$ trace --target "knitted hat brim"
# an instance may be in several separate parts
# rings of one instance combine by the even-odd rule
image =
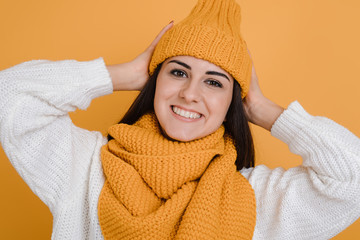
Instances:
[[[228,35],[222,31],[211,27],[198,25],[177,25],[164,34],[164,35],[158,44],[153,54],[149,67],[149,74],[151,75],[159,64],[165,61],[166,59],[177,56],[191,56],[208,61],[220,67],[227,72],[239,83],[242,90],[242,99],[247,95],[251,76],[251,60],[247,50],[246,42],[241,39]]]

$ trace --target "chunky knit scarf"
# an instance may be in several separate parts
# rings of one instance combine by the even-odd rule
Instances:
[[[162,134],[154,114],[146,114],[133,125],[119,124],[111,126],[108,133],[115,138],[101,148],[102,165],[106,180],[100,195],[98,206],[98,215],[101,228],[105,239],[204,239],[251,239],[254,231],[256,216],[255,197],[253,189],[247,180],[237,171],[235,166],[236,152],[232,139],[225,133],[223,126],[207,137],[189,142],[179,142],[167,139]]]

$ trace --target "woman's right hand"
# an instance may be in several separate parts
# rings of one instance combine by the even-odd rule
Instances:
[[[133,60],[125,63],[112,65],[108,65],[107,68],[111,77],[114,91],[127,90],[141,90],[144,86],[149,77],[148,72],[148,68],[151,58],[156,46],[165,32],[169,30],[173,25],[173,21],[172,21],[160,31],[160,32],[147,49],[139,55]]]

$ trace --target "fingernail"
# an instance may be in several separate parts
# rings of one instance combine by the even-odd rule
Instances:
[[[169,24],[175,23],[174,22],[174,20],[172,20]]]

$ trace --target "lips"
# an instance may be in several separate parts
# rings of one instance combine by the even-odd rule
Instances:
[[[201,114],[194,112],[185,110],[181,108],[175,106],[171,106],[173,112],[178,115],[185,118],[192,119],[199,119],[201,116]]]

